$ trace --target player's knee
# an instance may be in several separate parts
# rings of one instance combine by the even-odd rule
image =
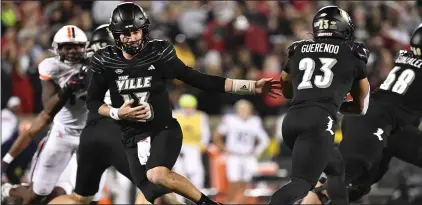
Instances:
[[[167,180],[169,177],[170,172],[171,172],[168,168],[164,167],[156,167],[147,171],[147,176],[148,180],[155,184],[161,184],[159,185],[165,184]]]

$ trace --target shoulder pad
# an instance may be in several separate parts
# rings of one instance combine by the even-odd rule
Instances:
[[[173,45],[170,42],[166,40],[153,40],[149,42],[152,44],[152,52],[157,52],[157,55],[159,55],[161,60],[166,61],[173,59],[175,56],[176,58],[176,52]]]
[[[102,66],[103,59],[103,55],[104,49],[108,48],[106,47],[107,48],[100,49],[95,52],[91,57],[89,63],[90,66],[89,67],[92,72],[97,73],[103,73],[104,71],[103,64]]]
[[[366,63],[368,62],[369,57],[370,53],[366,46],[365,45],[361,43],[355,42],[353,47],[352,48],[353,51],[358,58]]]
[[[404,50],[400,50],[398,54],[408,54],[409,52],[410,51]]]
[[[409,51],[405,50],[399,50],[399,51],[394,57],[394,62],[398,57],[403,56],[407,56],[412,55],[414,54]]]
[[[295,50],[298,46],[302,44],[307,43],[314,42],[311,40],[303,40],[299,41],[296,41],[291,44],[288,48],[288,57],[289,59],[292,55],[293,56]]]
[[[55,73],[56,74],[59,67],[56,57],[51,57],[43,60],[38,66],[38,71],[40,75],[40,77],[44,75],[45,79],[50,79],[55,77]]]

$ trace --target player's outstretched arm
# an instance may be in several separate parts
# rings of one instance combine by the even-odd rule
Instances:
[[[48,61],[43,61],[39,66],[39,70],[42,87],[42,100],[44,109],[33,121],[29,129],[21,134],[14,143],[9,151],[2,160],[2,164],[6,165],[11,163],[15,157],[19,155],[29,144],[35,136],[42,132],[49,124],[52,120],[55,115],[64,105],[73,93],[76,90],[80,89],[84,85],[84,81],[83,76],[78,73],[71,77],[63,88],[59,88],[52,78],[55,74],[55,71],[51,67]],[[5,167],[1,170],[4,171]]]
[[[208,92],[222,92],[237,94],[267,94],[272,97],[276,97],[282,95],[276,90],[281,90],[281,88],[278,81],[273,81],[273,78],[267,78],[256,81],[252,80],[245,80],[225,78],[223,77],[205,74],[186,65],[177,57],[175,49],[170,43],[166,43],[163,47],[163,53],[160,62],[162,67],[164,67],[164,74],[167,79],[178,79],[188,84]]]
[[[39,134],[47,128],[57,113],[64,105],[67,101],[68,98],[58,93],[54,93],[49,99],[44,102],[44,110],[39,113],[36,117],[31,123],[29,129],[21,133],[13,144],[10,150],[5,156],[2,161],[3,164],[7,166],[9,164],[23,151],[24,151],[31,142],[35,136]],[[4,167],[2,170],[5,171]]]
[[[352,101],[348,102],[343,102],[340,108],[340,112],[343,114],[347,114],[351,115],[355,114],[360,115],[365,115],[367,111],[369,105],[370,91],[370,86],[367,78],[363,79],[355,82],[352,86],[350,93],[353,99]]]

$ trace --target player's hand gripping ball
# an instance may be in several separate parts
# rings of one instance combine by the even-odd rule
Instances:
[[[125,102],[120,108],[118,112],[119,118],[123,120],[126,120],[140,122],[145,122],[149,121],[153,119],[153,115],[152,108],[150,104],[146,102],[141,102],[136,106],[134,106],[135,100],[131,99],[131,100]]]

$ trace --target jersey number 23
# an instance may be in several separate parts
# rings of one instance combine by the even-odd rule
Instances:
[[[316,75],[313,83],[316,87],[321,88],[326,88],[330,86],[332,82],[334,75],[332,71],[331,70],[333,67],[337,62],[337,60],[333,58],[319,58],[319,59],[322,64],[323,65],[319,68],[323,73],[323,75]],[[299,70],[304,71],[304,72],[301,83],[298,85],[297,89],[299,90],[313,88],[313,86],[311,80],[313,73],[314,72],[316,63],[315,62],[312,58],[303,58],[299,63]]]

